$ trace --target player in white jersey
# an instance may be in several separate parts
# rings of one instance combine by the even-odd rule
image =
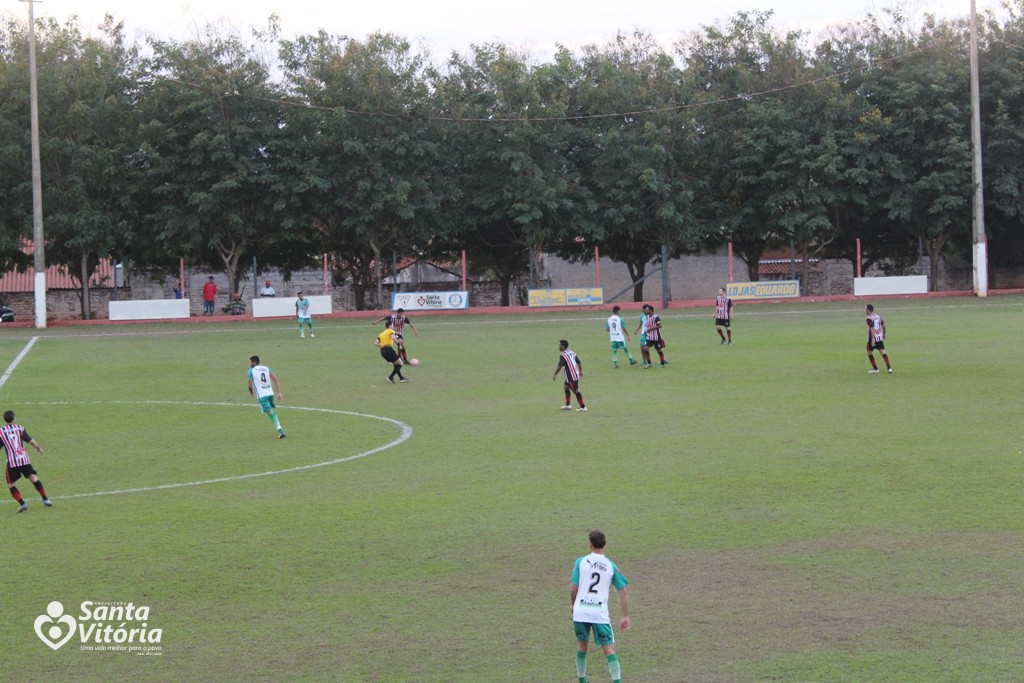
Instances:
[[[589,535],[591,553],[576,559],[572,572],[570,592],[572,601],[574,630],[577,642],[576,663],[577,675],[580,683],[586,683],[586,660],[591,632],[607,658],[609,670],[613,683],[621,681],[621,669],[615,648],[608,604],[611,586],[618,590],[621,612],[620,627],[624,632],[630,628],[627,579],[604,553],[606,538],[602,531],[594,530]]]
[[[305,338],[305,333],[303,327],[304,323],[308,327],[310,334],[310,338],[315,338],[313,331],[310,309],[310,301],[303,296],[303,292],[298,292],[295,304],[296,313],[298,320],[298,325],[300,333],[300,338]]]
[[[628,332],[625,328],[623,320],[619,315],[621,308],[617,305],[613,307],[613,313],[606,322],[605,329],[609,332],[610,338],[613,364],[614,368],[618,368],[618,353],[619,349],[624,350],[631,366],[638,363],[632,356],[626,344],[630,340]]]
[[[269,367],[260,364],[260,357],[255,355],[250,357],[250,369],[248,373],[248,392],[259,401],[261,412],[265,413],[277,430],[279,439],[283,439],[286,435],[276,413],[275,392],[278,400],[282,400],[280,384],[277,377]]]
[[[9,410],[3,414],[4,423],[0,428],[0,440],[6,453],[6,480],[12,496],[19,504],[18,513],[26,511],[27,505],[15,484],[17,480],[23,476],[32,483],[42,498],[43,504],[48,507],[52,505],[38,476],[31,463],[24,444],[32,445],[39,454],[43,454],[43,450],[22,426],[14,423],[14,412]]]

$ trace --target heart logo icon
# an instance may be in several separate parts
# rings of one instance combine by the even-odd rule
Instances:
[[[68,642],[74,636],[77,624],[72,616],[63,614],[63,605],[57,601],[48,604],[47,613],[37,617],[34,623],[34,628],[37,635],[45,644],[55,651]],[[66,624],[68,628],[66,635],[59,624]],[[48,628],[44,629],[45,624],[54,624]]]

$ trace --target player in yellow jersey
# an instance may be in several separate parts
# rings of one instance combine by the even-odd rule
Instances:
[[[395,376],[400,383],[406,383],[410,380],[402,376],[401,370],[403,362],[397,351],[396,345],[395,332],[391,325],[390,321],[387,320],[385,330],[378,335],[374,341],[374,345],[379,348],[381,357],[388,362],[393,364],[393,371],[386,379],[391,384],[395,384]]]

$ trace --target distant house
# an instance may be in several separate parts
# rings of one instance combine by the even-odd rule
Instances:
[[[395,273],[382,278],[382,283],[386,286],[398,285],[401,289],[406,290],[424,285],[431,285],[436,286],[442,284],[453,286],[461,286],[462,276],[459,266],[435,264],[421,259],[407,258],[399,262]],[[473,278],[467,278],[467,282],[473,282]]]
[[[779,251],[764,254],[758,264],[759,279],[763,281],[774,280],[785,280],[801,277],[804,265],[802,258],[798,255],[792,255]],[[825,268],[825,262],[817,258],[808,258],[808,269],[810,273],[823,273]]]
[[[31,266],[24,272],[17,272],[13,271],[0,274],[0,293],[29,293],[34,292],[35,269]],[[46,290],[77,290],[81,287],[78,280],[70,275],[64,266],[51,265],[46,268]],[[89,288],[113,288],[115,284],[114,279],[114,267],[111,259],[101,259],[98,267],[89,279]],[[33,247],[31,242],[26,242],[22,249],[25,254],[33,254]],[[126,282],[118,282],[121,287],[125,286]]]

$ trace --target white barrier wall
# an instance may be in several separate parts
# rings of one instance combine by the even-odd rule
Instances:
[[[186,299],[159,299],[149,300],[109,301],[108,315],[110,320],[177,319],[190,317],[190,301]]]
[[[253,318],[296,316],[295,302],[298,297],[276,297],[272,298],[259,298],[251,300]],[[327,295],[305,296],[304,298],[310,301],[310,313],[315,316],[321,314],[326,315],[332,313],[332,306],[331,297]]]
[[[898,294],[919,294],[928,292],[927,276],[919,276],[881,277],[854,278],[854,292],[855,296]]]

